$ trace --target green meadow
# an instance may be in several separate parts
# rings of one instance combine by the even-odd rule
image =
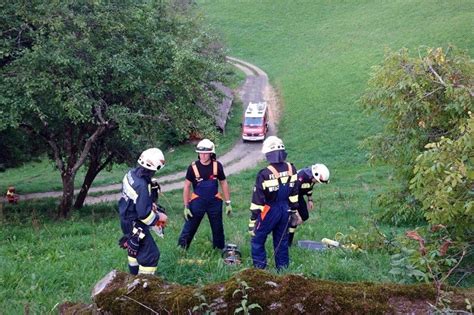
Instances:
[[[229,50],[229,55],[248,61],[266,71],[281,100],[281,120],[278,131],[288,151],[288,159],[299,168],[318,162],[326,164],[331,171],[331,184],[314,188],[315,209],[307,222],[297,229],[295,240],[320,240],[325,237],[334,238],[337,233],[348,234],[355,229],[363,233],[372,229],[372,215],[383,210],[375,207],[373,199],[379,192],[398,184],[391,179],[389,167],[384,165],[368,166],[366,152],[360,148],[360,141],[380,129],[384,124],[378,117],[368,116],[361,112],[358,100],[365,89],[372,66],[382,63],[386,49],[396,50],[407,47],[416,55],[418,47],[446,47],[449,43],[473,52],[474,1],[304,1],[270,0],[266,1],[200,0],[198,5],[211,25],[220,32]],[[55,200],[42,200],[3,208],[0,232],[0,314],[21,314],[27,310],[33,314],[56,313],[58,304],[67,300],[90,302],[90,292],[95,283],[112,269],[127,271],[126,253],[116,245],[121,235],[115,203],[92,206],[74,212],[68,221],[54,221]],[[170,221],[163,239],[156,238],[161,254],[158,275],[171,282],[196,285],[224,280],[240,270],[251,266],[249,239],[247,233],[248,207],[257,168],[228,177],[232,193],[233,217],[224,219],[226,240],[240,246],[243,258],[242,266],[234,267],[224,265],[219,252],[211,249],[210,230],[207,220],[203,220],[191,248],[186,252],[176,249],[177,240],[183,222],[181,191],[164,193],[159,202],[168,210]],[[390,274],[390,254],[382,249],[357,252],[340,249],[316,252],[294,247],[290,250],[291,267],[285,272],[303,274],[309,277],[342,281],[396,282]],[[13,182],[21,192],[43,191],[60,188],[59,174],[55,174],[50,163],[44,161],[1,173],[0,187],[3,191]],[[196,157],[191,144],[164,153],[167,159],[166,173],[182,170]],[[238,140],[241,104],[237,103],[227,131],[218,142],[218,154],[225,152]],[[127,166],[117,166],[112,173],[102,173],[96,184],[119,183]],[[381,226],[384,233],[399,233],[410,227]],[[269,270],[274,271],[273,253],[268,239]],[[466,278],[461,285],[472,286],[473,279]]]

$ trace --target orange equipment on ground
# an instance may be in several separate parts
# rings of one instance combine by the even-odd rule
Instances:
[[[8,203],[12,203],[15,204],[18,202],[19,198],[18,194],[16,194],[16,190],[14,186],[9,186],[6,193],[6,198],[8,202]]]

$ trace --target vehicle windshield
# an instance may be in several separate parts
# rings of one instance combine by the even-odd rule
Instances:
[[[259,117],[245,117],[244,125],[249,126],[262,126],[263,122],[263,118]]]

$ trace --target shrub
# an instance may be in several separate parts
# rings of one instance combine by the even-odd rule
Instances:
[[[453,227],[460,236],[465,228],[472,225],[472,198],[473,194],[472,179],[472,127],[469,127],[470,113],[474,110],[473,101],[474,66],[467,53],[450,46],[446,49],[438,48],[419,49],[417,57],[411,57],[407,49],[403,49],[398,52],[388,52],[382,65],[375,67],[366,92],[361,99],[361,103],[367,112],[380,114],[386,123],[384,130],[375,136],[366,139],[365,144],[370,150],[370,161],[383,160],[394,166],[395,179],[400,183],[399,187],[379,197],[379,204],[388,209],[385,217],[396,223],[413,222],[425,219],[430,223],[438,223]],[[453,226],[461,224],[459,228]]]

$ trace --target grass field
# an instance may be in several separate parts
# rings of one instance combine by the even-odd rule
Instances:
[[[365,152],[358,147],[360,141],[382,127],[382,122],[375,117],[366,117],[356,102],[364,91],[371,67],[382,62],[385,48],[396,50],[405,47],[416,50],[418,46],[445,46],[449,43],[473,51],[474,1],[305,1],[270,0],[266,1],[200,0],[199,4],[213,25],[221,31],[231,55],[255,64],[267,72],[282,99],[284,109],[279,131],[288,150],[289,158],[298,168],[317,162],[325,163],[331,169],[331,183],[315,190],[316,209],[307,222],[298,229],[295,240],[331,238],[338,232],[349,233],[351,226],[361,231],[369,230],[371,213],[382,210],[373,208],[371,199],[379,192],[397,183],[390,181],[390,170],[387,166],[368,167],[365,158]],[[54,209],[54,201],[5,208],[0,236],[0,313],[23,313],[26,304],[32,313],[54,312],[55,305],[65,300],[90,301],[90,290],[98,280],[112,269],[126,270],[125,254],[116,244],[120,233],[114,204],[97,206],[72,213],[72,220],[56,222],[49,215],[39,209]],[[182,224],[180,190],[161,196],[161,202],[170,212],[170,223],[164,239],[157,240],[162,254],[158,273],[169,281],[185,284],[207,283],[225,279],[238,270],[251,266],[249,255],[249,240],[246,234],[250,197],[256,169],[229,177],[235,215],[225,219],[226,239],[241,246],[244,262],[238,269],[223,265],[218,252],[211,250],[210,228],[204,220],[188,253],[177,250],[176,243]],[[370,281],[381,282],[396,281],[389,274],[389,254],[383,251],[360,253],[337,250],[316,253],[294,247],[290,250],[291,264],[287,272],[304,274],[311,277],[341,281]],[[189,146],[177,149],[167,166],[169,170],[180,170],[195,157]],[[33,169],[21,169],[2,173],[0,186],[5,184],[6,175],[19,181],[29,177],[49,178],[41,171],[33,174]],[[230,146],[236,139],[237,133],[229,131],[225,141]],[[382,225],[384,231],[399,231],[404,229]],[[472,285],[472,279],[466,279],[466,285]],[[123,170],[119,170],[115,176],[122,176]],[[237,129],[238,120],[230,127]],[[268,247],[270,258],[273,251]]]

